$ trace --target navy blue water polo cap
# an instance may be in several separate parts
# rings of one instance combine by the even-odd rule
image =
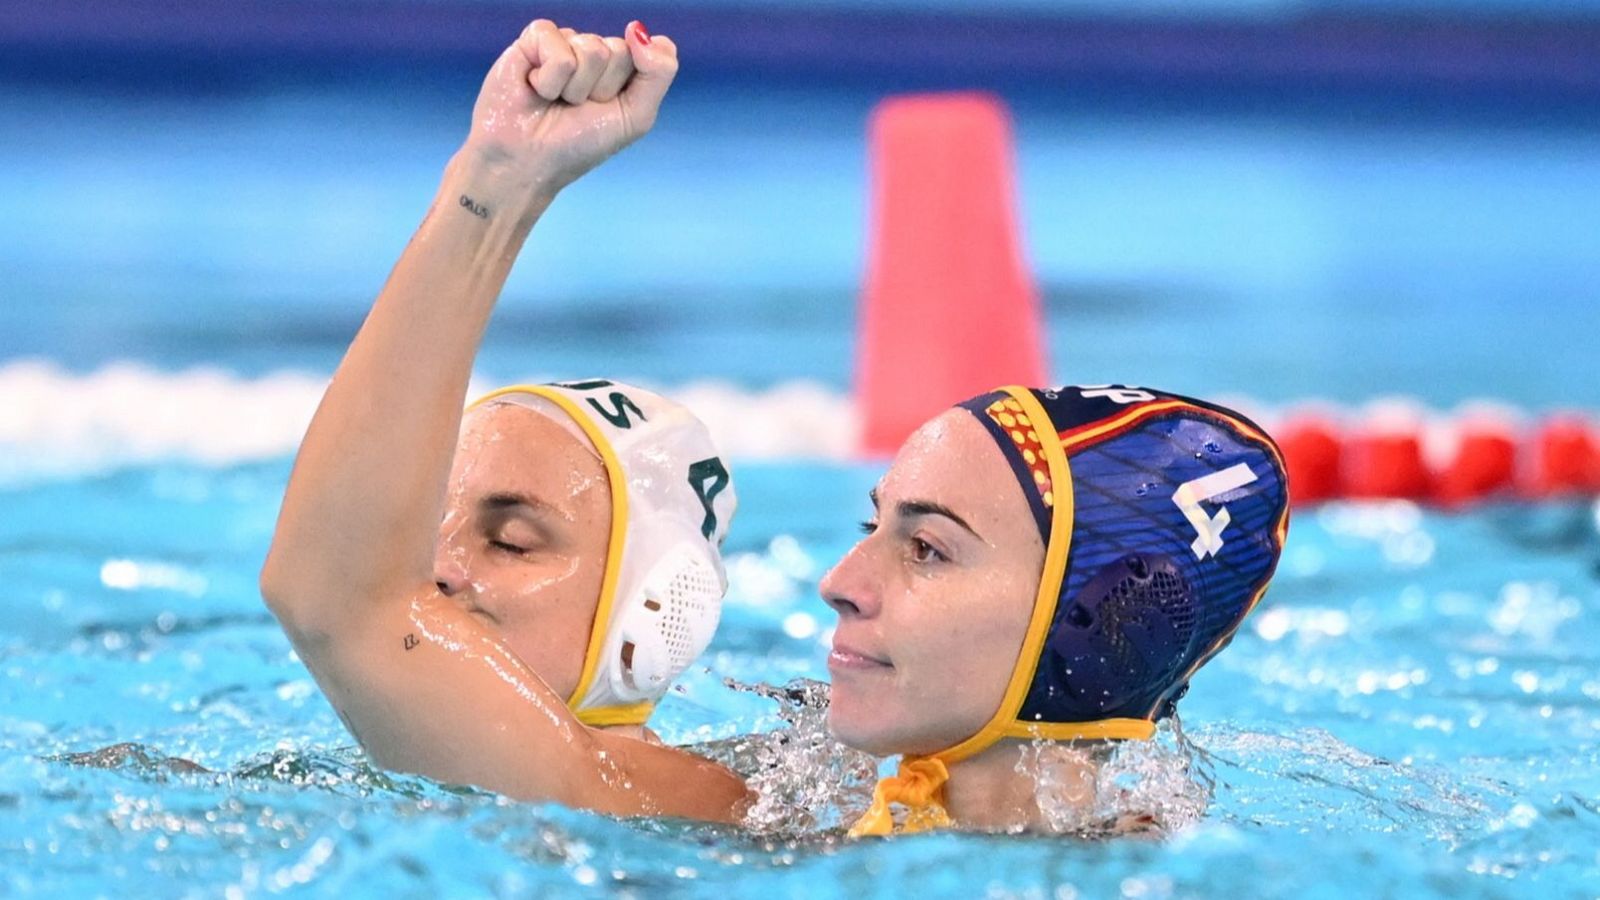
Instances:
[[[988,428],[1021,483],[1047,552],[1029,628],[999,710],[978,734],[936,756],[948,763],[974,754],[1004,737],[1058,739],[1148,739],[1185,691],[1190,677],[1228,642],[1267,589],[1286,537],[1289,505],[1284,465],[1276,444],[1252,421],[1222,406],[1146,388],[1110,385],[1049,388],[1004,387],[960,404]]]

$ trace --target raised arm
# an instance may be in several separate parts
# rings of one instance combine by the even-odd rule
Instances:
[[[632,23],[625,39],[577,35],[542,19],[529,26],[492,66],[475,105],[470,136],[447,166],[437,195],[332,379],[299,450],[261,581],[262,594],[346,723],[379,764],[535,799],[550,799],[607,811],[730,819],[745,790],[727,771],[670,749],[639,746],[580,726],[556,695],[476,621],[438,591],[433,574],[434,549],[473,358],[498,295],[525,238],[560,189],[649,130],[677,68],[676,47]]]
[[[263,577],[268,600],[280,614],[309,630],[321,631],[364,613],[373,600],[432,583],[433,550],[473,358],[508,271],[533,226],[561,188],[649,129],[676,68],[675,50],[665,38],[648,39],[636,25],[630,28],[631,45],[615,47],[570,39],[546,20],[532,23],[495,63],[480,91],[468,140],[449,162],[431,208],[406,248],[338,369],[300,447]],[[612,85],[609,99],[583,99],[613,70],[631,78],[620,95]]]

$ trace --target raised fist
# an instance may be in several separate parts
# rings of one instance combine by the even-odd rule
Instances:
[[[468,147],[494,163],[508,165],[532,180],[538,188],[554,193],[650,130],[678,67],[677,50],[670,38],[651,36],[637,20],[628,25],[625,38],[578,33],[542,19],[532,22],[502,54],[487,75],[475,105]]]

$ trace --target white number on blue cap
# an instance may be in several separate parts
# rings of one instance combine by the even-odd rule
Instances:
[[[1225,505],[1213,516],[1209,516],[1200,506],[1201,502],[1226,494],[1258,479],[1245,462],[1233,466],[1181,484],[1175,491],[1172,500],[1195,529],[1198,535],[1191,548],[1199,560],[1203,560],[1209,555],[1216,555],[1223,548],[1222,532],[1231,521],[1231,515]]]

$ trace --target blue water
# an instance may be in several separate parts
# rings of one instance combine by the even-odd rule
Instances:
[[[1491,508],[1453,517],[1425,513],[1405,504],[1335,507],[1299,514],[1276,586],[1231,647],[1197,677],[1182,710],[1190,738],[1208,755],[1217,790],[1207,818],[1166,843],[948,835],[849,844],[833,835],[786,841],[670,824],[638,824],[445,789],[419,779],[386,779],[369,771],[260,602],[253,583],[288,467],[280,463],[218,469],[166,466],[5,490],[0,505],[0,807],[0,894],[182,896],[296,893],[563,895],[977,896],[1593,896],[1600,875],[1600,525],[1588,504]],[[657,722],[669,742],[702,741],[778,725],[771,702],[723,687],[723,676],[775,683],[825,675],[823,632],[832,616],[815,597],[815,579],[846,547],[877,469],[792,463],[740,468],[742,512],[729,544],[733,586],[724,625],[709,655],[661,708]],[[187,759],[219,774],[171,772],[159,766],[98,770],[48,758],[133,741],[152,757]]]
[[[1231,647],[1195,679],[1183,720],[1217,784],[1208,817],[1162,843],[945,835],[851,845],[828,835],[789,841],[659,823],[625,823],[372,773],[261,605],[255,585],[289,462],[148,466],[0,482],[0,895],[251,896],[274,893],[871,896],[1600,896],[1600,528],[1592,504],[1487,508],[1449,517],[1399,504],[1300,512],[1275,587]],[[1598,406],[1600,155],[1595,121],[1532,109],[1473,116],[1426,105],[1195,103],[1050,91],[1009,98],[1016,112],[1023,232],[1046,302],[1053,373],[1065,382],[1129,381],[1193,393],[1356,402],[1398,391],[1440,406],[1486,396],[1532,409]],[[247,378],[284,368],[326,376],[424,209],[471,100],[472,81],[421,76],[386,84],[300,81],[184,90],[8,85],[0,104],[0,367],[36,356],[84,373],[126,359],[167,372],[205,364]],[[802,378],[839,390],[848,385],[865,213],[864,123],[874,97],[855,89],[697,85],[687,76],[650,139],[572,189],[539,227],[492,327],[479,370],[509,376],[610,374],[670,386],[711,376],[753,389]],[[669,742],[698,742],[779,726],[772,703],[722,684],[822,677],[827,610],[814,598],[817,577],[848,545],[877,469],[802,462],[737,465],[743,509],[730,539],[733,591],[714,647],[656,720]],[[50,759],[131,741],[154,763],[101,770]]]

